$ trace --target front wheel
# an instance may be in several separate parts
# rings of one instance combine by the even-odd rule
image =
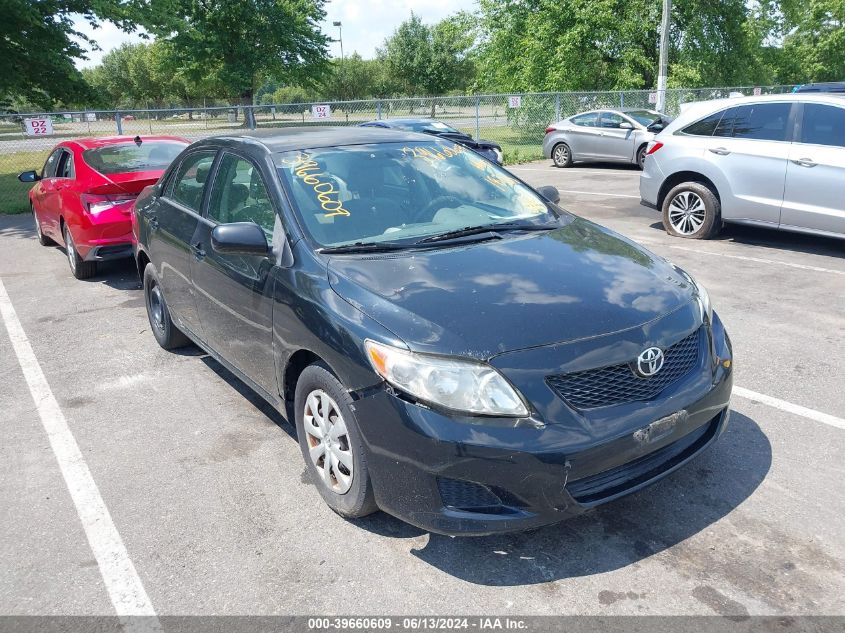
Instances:
[[[82,259],[77,252],[73,238],[69,228],[66,224],[63,231],[66,252],[70,268],[72,273],[76,279],[84,280],[93,277],[96,273],[97,266],[96,262],[89,262]]]
[[[152,332],[156,340],[163,349],[170,350],[188,345],[190,341],[186,335],[179,330],[172,320],[170,313],[161,290],[159,281],[151,265],[147,265],[143,273],[143,280],[145,303]]]
[[[313,364],[305,369],[298,379],[295,392],[295,420],[300,447],[310,476],[327,505],[339,515],[349,518],[358,518],[374,513],[377,509],[368,471],[368,460],[356,416],[351,407],[352,399],[341,383],[321,364]]]
[[[663,224],[668,234],[689,239],[708,239],[716,236],[721,228],[721,214],[720,201],[710,188],[699,182],[687,182],[678,185],[671,190],[665,198],[662,206]]]
[[[569,146],[565,143],[560,143],[555,145],[552,151],[552,158],[556,167],[562,168],[571,166],[573,161],[571,150]]]

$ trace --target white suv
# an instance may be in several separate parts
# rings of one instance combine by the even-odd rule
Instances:
[[[640,181],[642,204],[662,211],[664,226],[669,234],[687,238],[702,239],[716,236],[723,223],[737,223],[845,238],[845,95],[804,93],[720,100],[693,104],[650,143]]]

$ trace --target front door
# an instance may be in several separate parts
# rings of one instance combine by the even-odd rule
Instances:
[[[283,230],[258,167],[249,159],[228,152],[223,154],[215,175],[206,215],[200,224],[195,239],[196,256],[192,260],[192,277],[199,315],[206,341],[210,347],[271,396],[278,397],[272,340],[273,277],[274,259],[270,256],[245,256],[216,253],[211,245],[211,232],[216,225],[238,222],[253,222],[263,228],[270,246],[274,232]]]
[[[61,241],[62,237],[58,228],[59,220],[59,204],[57,192],[55,188],[57,168],[64,154],[63,148],[58,148],[51,153],[45,163],[41,176],[41,180],[36,184],[33,195],[35,207],[42,232],[47,235]]]
[[[799,136],[791,148],[787,168],[785,192],[781,216],[781,226],[802,228],[845,235],[845,108],[831,105],[804,103]]]
[[[615,161],[631,161],[634,155],[635,131],[632,123],[617,113],[609,112],[603,112],[600,119],[601,135],[598,145],[598,156],[603,159]],[[619,127],[626,122],[630,127],[626,129]]]
[[[215,150],[205,150],[186,155],[166,187],[153,216],[148,217],[150,232],[148,243],[152,260],[161,263],[158,272],[166,302],[171,313],[181,327],[190,330],[196,337],[203,338],[197,312],[191,281],[192,246],[199,222],[208,179],[216,154]]]

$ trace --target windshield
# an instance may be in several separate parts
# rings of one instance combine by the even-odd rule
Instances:
[[[186,144],[173,141],[146,141],[138,145],[131,143],[111,145],[83,151],[83,158],[90,167],[103,174],[112,174],[149,171],[163,171],[184,148]]]
[[[461,145],[433,139],[425,142],[371,144],[288,152],[277,155],[276,160],[281,178],[292,197],[303,224],[314,240],[323,246],[404,240],[418,241],[423,238],[469,227],[518,222],[531,224],[548,223],[556,218],[539,195],[503,170]]]
[[[635,120],[643,126],[648,127],[663,120],[660,114],[646,110],[637,110],[635,111],[626,111],[625,114]]]

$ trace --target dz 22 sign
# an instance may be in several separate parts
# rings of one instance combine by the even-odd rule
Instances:
[[[24,124],[25,134],[28,136],[48,136],[53,134],[53,128],[52,121],[48,116],[43,118],[30,118],[24,119]]]

